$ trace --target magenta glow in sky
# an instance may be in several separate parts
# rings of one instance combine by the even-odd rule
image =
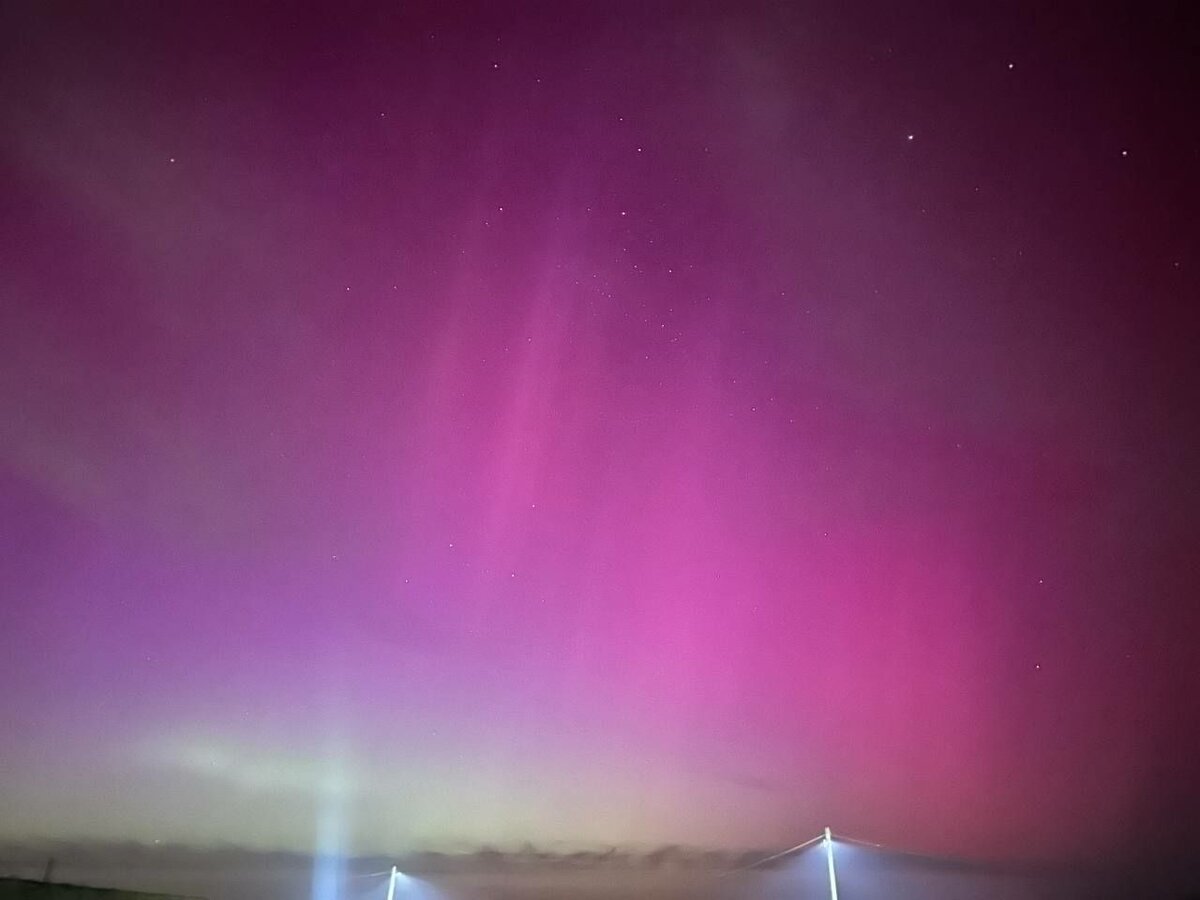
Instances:
[[[0,620],[0,796],[4,834],[311,847],[319,808],[336,798],[353,845],[366,850],[488,841],[785,844],[822,826],[918,849],[997,856],[1103,854],[1131,821],[1167,821],[1191,801],[1196,697],[1188,660],[1194,481],[1186,476],[1195,276],[1194,184],[1170,105],[1184,95],[1166,21],[1119,33],[1113,23],[994,13],[955,17],[838,12],[834,5],[743,13],[440,14],[401,7],[271,16],[184,6],[8,11],[5,29],[0,358],[3,609]]]

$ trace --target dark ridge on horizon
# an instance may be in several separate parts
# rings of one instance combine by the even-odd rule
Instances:
[[[487,844],[466,849],[412,850],[390,855],[379,853],[350,854],[345,861],[349,869],[386,867],[394,863],[415,874],[521,869],[656,868],[739,869],[772,854],[770,849],[725,849],[692,847],[670,844],[652,848],[636,848],[616,846],[588,849],[558,850],[528,844],[516,850],[503,850]],[[47,858],[88,865],[119,866],[152,863],[166,865],[201,861],[223,865],[235,865],[252,862],[300,866],[310,866],[315,856],[307,852],[281,849],[261,849],[233,844],[201,846],[178,843],[162,843],[87,841],[19,841],[0,844],[0,870],[15,863],[27,866],[43,864]]]
[[[785,868],[801,855],[820,848],[818,844],[792,853],[787,848],[730,848],[694,847],[672,843],[650,848],[611,845],[601,848],[553,849],[528,843],[512,851],[485,844],[462,849],[415,849],[391,855],[379,852],[349,854],[346,858],[347,869],[379,868],[395,864],[414,874],[452,873],[450,872],[555,869],[710,869],[727,871],[775,871]],[[202,846],[175,842],[29,840],[0,842],[0,875],[14,864],[42,866],[48,857],[77,865],[121,866],[153,864],[168,866],[183,863],[205,862],[226,865],[273,863],[282,865],[311,866],[314,854],[298,850],[255,848],[231,843]],[[869,846],[861,842],[838,842],[840,852],[853,851],[858,843],[869,855],[873,866],[906,865],[912,868],[997,875],[1061,874],[1095,869],[1075,864],[1030,860],[986,860]]]

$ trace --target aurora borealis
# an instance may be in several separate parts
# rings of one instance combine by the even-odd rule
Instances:
[[[436,9],[434,4],[331,5],[322,12],[117,3],[5,5],[0,152],[0,528],[0,743],[2,835],[311,849],[321,812],[335,807],[347,846],[367,850],[488,844],[783,846],[824,826],[919,850],[997,857],[1096,858],[1123,852],[1131,822],[1165,837],[1196,801],[1195,584],[1196,166],[1184,45],[1196,17],[1179,11],[1119,16],[1025,7],[917,12],[820,4]]]

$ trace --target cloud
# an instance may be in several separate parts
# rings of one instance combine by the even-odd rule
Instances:
[[[359,793],[364,781],[343,753],[333,752],[324,754],[308,753],[288,748],[266,746],[237,738],[215,737],[182,733],[153,738],[143,744],[138,755],[147,764],[185,774],[219,781],[247,791],[330,796],[347,796]]]

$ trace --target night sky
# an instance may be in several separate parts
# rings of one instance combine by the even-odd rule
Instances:
[[[492,843],[787,846],[823,827],[900,847],[999,858],[1109,859],[1200,839],[1197,490],[1199,17],[1186,5],[1101,13],[1101,4],[621,4],[328,4],[321,13],[231,3],[4,4],[0,34],[0,836],[309,848],[325,840],[363,851]]]

